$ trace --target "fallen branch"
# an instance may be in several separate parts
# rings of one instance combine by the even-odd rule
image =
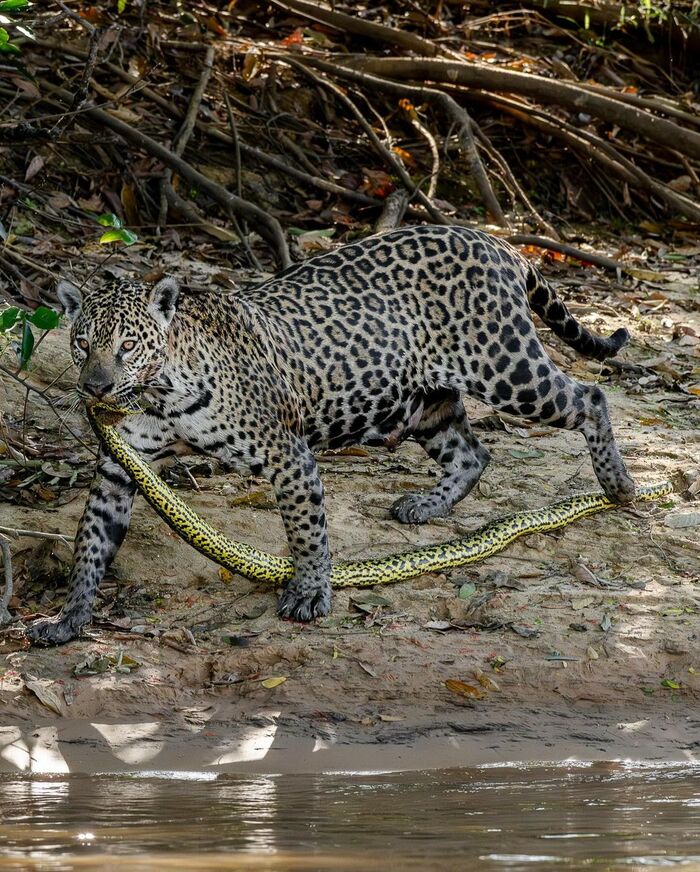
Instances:
[[[212,72],[215,53],[215,48],[211,45],[207,47],[202,71],[191,98],[183,123],[174,139],[172,149],[174,155],[181,158],[194,130],[196,119],[204,93]],[[163,226],[167,219],[167,188],[173,188],[172,183],[173,172],[172,168],[166,168],[161,183],[161,202],[158,222],[159,226]]]
[[[695,221],[700,221],[700,207],[691,200],[651,177],[631,161],[622,155],[609,143],[588,131],[575,127],[560,119],[555,122],[545,113],[535,107],[498,95],[494,95],[483,92],[477,95],[472,92],[472,96],[482,99],[503,110],[525,124],[535,127],[563,140],[586,156],[593,157],[609,171],[629,184],[655,195],[674,210]]]
[[[375,225],[375,233],[383,233],[399,227],[406,211],[408,203],[408,196],[406,192],[402,190],[396,190],[387,196],[384,202],[384,207]]]
[[[455,57],[454,53],[431,41],[412,33],[399,30],[330,9],[326,9],[316,4],[302,0],[266,0],[269,4],[286,11],[296,13],[312,20],[328,25],[345,33],[352,33],[378,42],[390,44],[426,57],[447,56]]]
[[[578,113],[584,112],[637,133],[652,141],[700,160],[700,133],[688,130],[673,122],[656,116],[618,100],[615,92],[605,94],[588,90],[574,84],[506,69],[473,63],[460,63],[439,59],[415,58],[353,58],[344,62],[351,68],[384,77],[457,84],[489,91],[502,91],[526,95],[545,103],[558,104]]]
[[[474,130],[485,151],[502,171],[506,188],[511,187],[514,201],[518,199],[523,203],[534,219],[544,232],[555,239],[559,239],[559,234],[553,226],[541,216],[516,178],[508,163],[477,124],[474,123]]]
[[[507,226],[507,221],[496,197],[478,153],[474,139],[473,122],[467,111],[448,94],[434,88],[393,81],[339,65],[334,65],[315,57],[305,55],[303,62],[330,74],[351,81],[401,97],[409,96],[415,102],[427,102],[432,104],[443,113],[449,122],[455,125],[460,144],[465,154],[470,175],[474,178],[486,209],[500,226]]]
[[[269,154],[255,147],[239,141],[240,152],[246,158],[260,163],[285,175],[289,175],[316,189],[337,195],[357,204],[378,208],[382,208],[382,201],[362,193],[341,186],[321,177],[302,171],[278,157]],[[171,118],[181,119],[185,115],[176,105],[148,86],[143,84],[143,79],[129,73],[113,63],[104,61],[99,65],[128,83],[135,86],[140,85],[138,94],[159,106]],[[50,40],[36,40],[35,44],[40,47],[61,52],[62,54],[81,58],[86,56],[86,52],[77,46],[60,44]],[[197,119],[195,124],[196,128],[215,139],[235,147],[232,137],[215,125]],[[230,94],[229,99],[233,100]]]
[[[58,541],[70,547],[73,541],[72,537],[66,535],[60,534],[47,533],[39,531],[24,529],[19,529],[0,526],[0,533],[15,538],[25,537],[46,540]]]
[[[285,268],[292,263],[282,228],[278,221],[261,208],[231,193],[217,183],[210,179],[151,137],[104,110],[95,107],[85,109],[83,114],[100,126],[111,129],[125,140],[155,157],[168,167],[178,172],[182,177],[205,193],[227,211],[230,210],[248,220],[258,231],[273,249],[281,268]],[[51,96],[66,104],[70,104],[73,95],[61,88],[53,88]]]
[[[622,263],[603,255],[583,250],[559,241],[535,235],[525,234],[515,234],[504,237],[513,245],[527,245],[557,252],[584,262],[618,273],[629,273],[630,269]]]
[[[385,162],[401,180],[402,184],[417,201],[423,205],[432,219],[440,224],[448,224],[449,220],[413,182],[399,159],[387,148],[382,143],[355,103],[349,98],[347,94],[332,81],[315,73],[298,60],[285,55],[280,57],[286,63],[301,72],[317,84],[329,90],[349,109],[365,132],[375,149]]]

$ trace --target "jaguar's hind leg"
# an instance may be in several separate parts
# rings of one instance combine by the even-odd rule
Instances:
[[[606,495],[613,501],[623,503],[634,499],[635,485],[627,470],[615,440],[604,394],[600,387],[576,382],[561,371],[543,354],[541,358],[519,363],[511,375],[511,384],[504,379],[497,383],[495,393],[491,396],[481,392],[480,398],[491,402],[494,408],[559,428],[581,431],[585,436],[596,476]]]
[[[443,477],[432,490],[424,494],[419,493],[409,494],[396,501],[391,508],[392,515],[402,523],[423,523],[431,518],[446,516],[453,506],[467,495],[478,481],[490,458],[489,452],[474,435],[469,425],[460,395],[457,391],[441,390],[429,395],[425,401],[425,408],[419,423],[412,434],[432,459],[439,463],[444,471]]]

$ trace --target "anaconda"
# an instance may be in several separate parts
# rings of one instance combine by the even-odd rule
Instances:
[[[335,587],[369,586],[402,581],[424,573],[440,571],[483,560],[501,551],[518,538],[532,533],[552,531],[587,516],[617,507],[602,491],[576,495],[545,507],[517,512],[481,527],[466,537],[375,559],[333,563],[330,583]],[[115,426],[120,417],[130,412],[96,402],[88,410],[88,415],[107,451],[132,478],[138,490],[162,519],[186,542],[219,565],[253,580],[278,585],[293,577],[294,567],[290,558],[280,557],[224,536],[183,501],[144,461],[135,450],[124,441]],[[670,481],[638,488],[636,501],[654,501],[673,491]]]

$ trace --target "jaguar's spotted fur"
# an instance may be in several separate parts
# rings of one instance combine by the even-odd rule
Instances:
[[[60,297],[73,324],[72,345],[83,393],[120,405],[142,391],[150,402],[148,412],[123,421],[119,429],[126,440],[153,462],[177,453],[204,452],[243,472],[266,476],[273,483],[296,571],[280,598],[280,615],[306,620],[330,611],[330,560],[322,486],[312,449],[360,442],[393,445],[412,435],[443,468],[443,477],[429,493],[404,495],[391,510],[403,523],[419,523],[445,514],[475,486],[490,457],[471,430],[460,398],[467,393],[502,411],[584,433],[599,482],[613,501],[630,501],[635,489],[616,447],[602,390],[570,379],[547,356],[535,332],[530,310],[536,311],[558,336],[583,354],[600,359],[614,355],[628,340],[623,329],[606,339],[593,335],[576,321],[535,268],[508,244],[484,233],[456,227],[422,226],[395,231],[344,247],[294,267],[263,284],[232,295],[179,295],[176,283],[169,278],[152,287],[122,279],[81,295],[68,282],[60,285]],[[30,633],[37,642],[58,643],[71,639],[90,618],[95,590],[127,531],[135,485],[114,462],[102,454],[79,529],[69,595],[57,619],[32,623]]]

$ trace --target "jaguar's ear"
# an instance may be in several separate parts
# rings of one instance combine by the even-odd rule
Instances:
[[[60,302],[66,315],[70,321],[75,321],[78,317],[82,309],[82,294],[78,287],[66,280],[62,280],[57,283],[56,289],[57,295]]]
[[[157,320],[163,322],[166,327],[170,325],[175,313],[180,290],[177,281],[171,277],[166,277],[156,284],[153,288],[150,295],[149,306],[150,310]]]

